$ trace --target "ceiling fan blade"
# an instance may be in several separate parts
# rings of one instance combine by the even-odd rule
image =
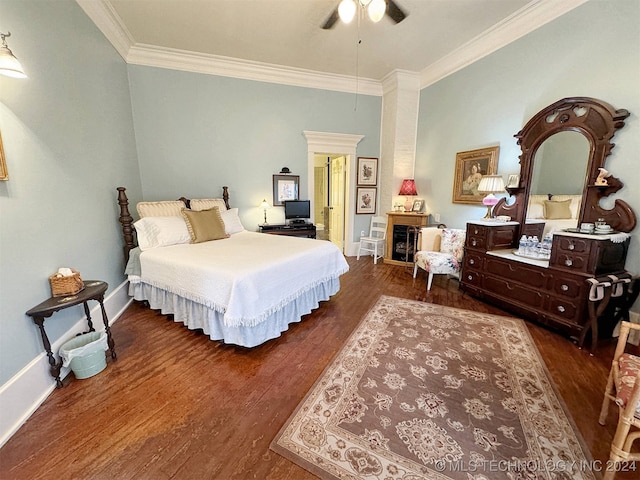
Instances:
[[[329,29],[333,28],[333,27],[339,18],[338,8],[337,6],[328,18],[322,27],[322,29]]]
[[[399,23],[405,19],[407,15],[393,0],[387,0],[388,7],[386,13],[396,24]]]

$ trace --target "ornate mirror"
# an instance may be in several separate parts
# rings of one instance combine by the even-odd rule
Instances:
[[[617,129],[622,128],[629,112],[623,109],[617,110],[605,102],[587,97],[571,97],[560,100],[537,113],[516,136],[523,152],[520,157],[521,172],[519,186],[506,188],[515,199],[510,206],[503,198],[494,209],[494,215],[506,215],[522,224],[528,218],[535,218],[534,212],[527,212],[530,197],[552,194],[568,197],[575,197],[573,227],[583,222],[593,222],[602,217],[616,231],[629,232],[636,226],[636,217],[630,206],[624,201],[616,199],[613,208],[606,210],[599,205],[600,199],[617,192],[624,185],[621,181],[604,170],[606,160],[614,146],[611,140]]]

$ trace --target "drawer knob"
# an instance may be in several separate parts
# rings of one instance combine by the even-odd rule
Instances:
[[[473,276],[472,275],[468,275],[467,279],[470,281],[473,280]]]
[[[474,239],[472,239],[472,246],[476,246],[477,244],[476,240]]]
[[[573,261],[569,258],[565,260],[565,265],[570,267],[571,266],[573,265]]]
[[[568,249],[569,250],[573,251],[575,249],[575,245],[573,244],[569,244]]]
[[[474,265],[475,264],[475,260],[474,259],[470,259],[469,262],[470,265]]]
[[[568,285],[564,284],[561,285],[561,290],[566,292],[566,291],[570,290],[569,289]]]
[[[557,310],[561,313],[565,312],[565,307],[561,305],[560,304],[557,308]]]
[[[474,234],[478,234],[479,233],[477,229],[475,229],[474,232]]]

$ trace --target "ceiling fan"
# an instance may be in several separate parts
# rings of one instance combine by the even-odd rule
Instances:
[[[381,20],[386,13],[396,24],[404,20],[408,14],[407,14],[396,4],[394,0],[341,0],[338,6],[335,8],[322,27],[322,29],[331,29],[339,19],[348,24],[354,17],[358,7],[366,11],[370,19],[375,23]]]

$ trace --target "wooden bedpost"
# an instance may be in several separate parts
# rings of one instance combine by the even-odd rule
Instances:
[[[223,186],[223,199],[225,203],[227,210],[230,209],[229,199],[228,186]]]
[[[125,244],[123,248],[125,263],[129,261],[129,251],[135,247],[133,229],[133,218],[130,214],[128,207],[128,200],[125,187],[117,187],[118,193],[118,202],[120,209],[119,221],[122,226],[122,230]]]

